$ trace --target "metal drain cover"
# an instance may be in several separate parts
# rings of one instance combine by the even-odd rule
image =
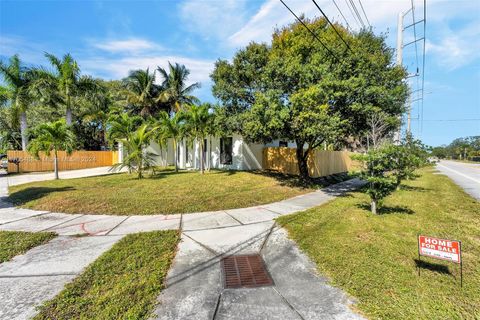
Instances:
[[[224,277],[224,288],[248,288],[265,286],[269,286],[273,285],[273,282],[265,267],[265,263],[259,254],[253,255],[233,255],[223,259],[221,264]]]

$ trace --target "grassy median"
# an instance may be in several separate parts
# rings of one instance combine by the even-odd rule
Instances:
[[[359,191],[319,207],[297,214],[280,218],[279,222],[287,228],[290,235],[317,265],[320,272],[330,277],[333,284],[343,289],[358,300],[357,309],[371,319],[480,319],[480,203],[469,196],[445,176],[436,174],[432,168],[421,169],[422,177],[415,181],[409,181],[398,191],[387,198],[381,215],[374,216],[369,212],[367,196]],[[464,269],[464,287],[460,287],[460,267],[455,264],[422,257],[421,276],[417,272],[418,259],[417,242],[417,233],[462,241]]]
[[[33,233],[29,232],[13,231],[0,231],[0,263],[5,262],[11,259],[15,256],[26,252],[30,249],[39,245],[43,244],[47,242],[56,236],[56,234],[51,232],[41,232]]]
[[[71,283],[66,285],[65,289],[53,299],[40,308],[40,313],[33,319],[55,319],[59,320],[76,319],[148,319],[155,306],[157,297],[164,286],[164,281],[174,256],[179,238],[179,231],[159,231],[127,235],[94,262],[79,276]]]
[[[278,175],[249,172],[225,171],[211,171],[203,175],[198,172],[164,172],[152,177],[138,180],[134,174],[117,174],[77,179],[37,182],[10,187],[10,200],[17,205],[27,208],[57,212],[72,213],[111,214],[123,215],[142,214],[154,214],[163,213],[167,214],[221,210],[253,206],[278,201],[308,192],[313,189],[299,186],[295,179]]]

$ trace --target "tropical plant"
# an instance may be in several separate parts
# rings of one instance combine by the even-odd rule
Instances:
[[[177,157],[178,149],[178,143],[185,135],[185,114],[182,112],[178,112],[171,116],[164,111],[159,113],[157,124],[157,129],[163,140],[171,138],[173,143],[174,157],[175,168],[175,172],[178,172],[178,161]]]
[[[159,101],[161,101],[168,104],[170,108],[170,112],[177,112],[182,110],[183,106],[199,102],[198,98],[192,95],[194,90],[200,87],[200,83],[197,82],[190,85],[186,85],[190,71],[185,66],[177,63],[173,66],[169,61],[168,66],[168,71],[160,67],[156,67],[162,78],[162,85],[163,91],[159,97]]]
[[[127,113],[122,113],[120,114],[113,114],[109,116],[107,124],[107,138],[111,143],[118,142],[124,140],[128,141],[132,132],[136,131],[138,127],[142,124],[143,120],[140,116],[133,116]]]
[[[42,98],[42,100],[48,104],[64,107],[67,126],[72,124],[73,113],[79,106],[81,99],[85,99],[88,94],[98,89],[97,83],[92,77],[81,75],[81,71],[78,64],[69,53],[65,54],[61,59],[49,53],[44,53],[53,68],[53,71],[43,68],[35,69],[37,78],[34,84],[35,89]]]
[[[27,150],[28,138],[27,109],[32,105],[32,96],[30,92],[30,88],[33,80],[33,75],[31,71],[23,65],[18,55],[12,56],[7,64],[0,61],[0,74],[2,77],[5,84],[4,86],[0,86],[0,101],[3,105],[8,104],[11,109],[10,115],[19,115],[19,119],[21,140],[21,147],[23,151]],[[13,136],[7,133],[8,137],[2,138],[11,141],[15,138]]]
[[[126,98],[127,103],[134,113],[137,113],[144,117],[155,115],[161,108],[161,104],[159,101],[159,96],[163,89],[159,85],[155,84],[155,71],[151,74],[148,68],[145,70],[136,70],[130,71],[128,77],[124,78],[123,81],[125,88],[123,92]]]
[[[28,146],[28,151],[33,154],[37,158],[39,158],[39,152],[43,151],[48,157],[53,151],[54,159],[54,167],[55,179],[59,179],[58,170],[58,151],[65,150],[67,154],[71,154],[75,145],[75,137],[70,127],[66,124],[65,120],[62,119],[55,122],[42,124],[37,127],[34,132],[35,138],[31,140]]]
[[[196,140],[199,144],[200,148],[200,170],[202,174],[204,173],[206,160],[205,157],[205,139],[209,132],[208,132],[211,117],[210,114],[211,104],[206,103],[199,105],[189,105],[186,110],[185,114],[186,122],[186,130],[192,138]]]
[[[112,168],[112,170],[120,170],[124,168],[128,168],[129,172],[136,171],[138,175],[138,179],[142,179],[144,171],[152,167],[155,163],[154,157],[158,155],[149,151],[146,148],[149,144],[155,132],[156,128],[150,128],[148,124],[142,124],[136,131],[132,132],[128,135],[128,139],[121,140],[128,153],[121,163],[115,164]]]

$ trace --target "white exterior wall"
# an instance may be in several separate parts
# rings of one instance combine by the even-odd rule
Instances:
[[[291,148],[296,148],[296,142],[294,141],[290,141],[286,139],[276,139],[270,142],[265,144],[265,147],[279,147],[279,142],[282,141],[288,141],[288,147]]]
[[[220,163],[220,137],[207,137],[207,149],[205,163],[205,169],[211,168],[213,169],[236,170],[258,170],[262,169],[262,156],[264,144],[247,144],[240,135],[235,134],[231,136],[232,138],[232,164],[228,165]],[[200,169],[200,162],[201,150],[199,141],[195,141],[188,149],[188,159],[186,154],[187,142],[185,140],[178,142],[179,148],[178,168],[182,169],[187,169],[191,168]],[[153,142],[147,147],[147,151],[157,154],[155,157],[156,165],[162,166],[169,165],[174,165],[174,159],[173,140],[169,139],[167,146],[167,150],[161,150],[157,143]]]

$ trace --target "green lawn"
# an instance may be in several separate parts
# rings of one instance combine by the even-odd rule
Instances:
[[[480,319],[480,204],[465,193],[445,176],[433,174],[434,168],[420,170],[423,175],[419,180],[407,182],[403,189],[388,197],[381,215],[373,216],[368,210],[368,198],[364,193],[356,192],[319,207],[297,214],[278,218],[279,222],[287,228],[290,235],[318,266],[319,271],[331,278],[333,284],[342,288],[358,300],[357,308],[368,317],[374,319]],[[424,264],[419,278],[416,267],[417,250],[417,233],[462,241],[464,269],[464,287],[460,288],[459,267],[455,264],[422,257],[428,263]]]
[[[80,319],[147,319],[154,309],[157,297],[164,286],[164,281],[175,254],[177,244],[179,240],[179,235],[177,231],[169,230],[127,235],[94,262],[79,276],[71,283],[67,284],[64,290],[53,299],[40,307],[40,313],[33,319],[55,319],[59,320]]]
[[[42,244],[47,242],[56,236],[56,234],[51,232],[40,232],[36,233],[13,231],[0,231],[0,263],[7,261],[13,258],[14,256],[25,253],[25,252],[34,247]]]
[[[135,214],[182,213],[228,209],[252,206],[278,201],[312,191],[312,189],[300,187],[294,178],[288,178],[277,175],[248,172],[224,171],[212,171],[203,175],[198,172],[163,172],[154,177],[137,180],[134,174],[114,174],[110,175],[77,179],[37,182],[10,187],[10,200],[17,205],[22,207],[56,212],[130,215]]]

